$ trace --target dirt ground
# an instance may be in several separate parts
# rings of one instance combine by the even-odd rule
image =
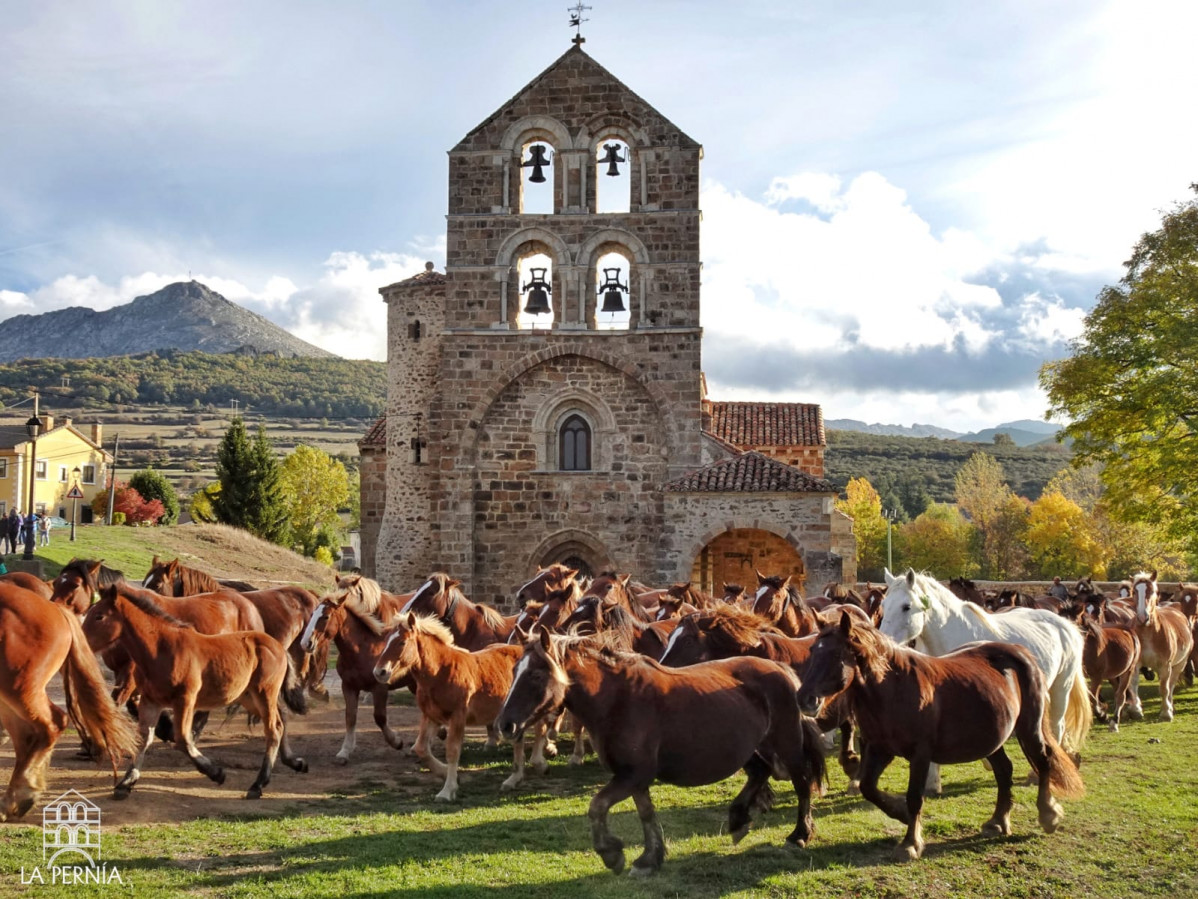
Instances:
[[[310,711],[306,716],[289,715],[288,734],[292,749],[309,763],[309,772],[300,775],[277,761],[263,798],[254,802],[242,798],[260,767],[264,744],[260,726],[250,727],[241,711],[226,720],[223,712],[214,712],[197,743],[203,753],[226,767],[226,782],[219,786],[197,771],[185,754],[157,740],[148,751],[141,778],[128,800],[113,800],[111,767],[76,757],[81,744],[73,728],[66,731],[54,749],[45,794],[18,825],[41,826],[41,806],[68,790],[76,790],[101,808],[105,826],[179,821],[223,815],[282,814],[308,804],[320,803],[327,812],[330,797],[352,798],[386,783],[402,780],[409,789],[418,784],[431,798],[443,781],[417,766],[416,759],[389,747],[374,722],[371,701],[366,695],[359,707],[356,747],[348,767],[333,764],[344,735],[344,706],[336,673],[330,671],[325,681],[332,701],[309,700]],[[404,690],[392,694],[388,712],[389,722],[405,741],[405,750],[414,742],[419,715],[410,693]],[[11,740],[0,746],[0,777],[6,787],[14,760]],[[51,684],[51,698],[62,706],[61,682],[57,677]],[[468,732],[468,742],[485,740],[485,731]],[[444,758],[439,743],[433,752]]]

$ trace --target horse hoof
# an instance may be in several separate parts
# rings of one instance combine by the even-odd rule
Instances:
[[[1161,722],[1167,723],[1172,721],[1174,716],[1171,712],[1162,711],[1158,717],[1158,720]]]
[[[640,866],[634,863],[629,872],[629,877],[647,877],[655,875],[658,869],[654,867],[646,866]]]
[[[916,861],[922,856],[922,847],[914,845],[907,845],[898,847],[897,855],[900,861]]]
[[[17,803],[14,811],[12,812],[11,817],[16,818],[21,818],[28,813],[35,803],[34,797],[28,797]]]
[[[538,775],[543,775],[547,773],[549,766],[546,762],[541,762],[532,766]]]
[[[1001,836],[1010,834],[1010,826],[1008,822],[1003,822],[991,820],[982,825],[981,834],[992,836]]]
[[[846,794],[852,796],[856,796],[861,794],[860,783],[857,781],[851,781],[846,788]]]
[[[309,767],[305,759],[299,758],[301,759],[296,759],[294,769],[298,773],[309,773]]]
[[[1108,726],[1109,731],[1113,733],[1119,733],[1119,726],[1117,722],[1111,721]]]
[[[119,787],[114,788],[113,797],[114,800],[124,800],[130,797],[131,792],[131,788],[117,786]]]
[[[750,829],[750,825],[747,822],[745,825],[731,832],[731,836],[733,845],[738,845],[741,840],[747,835]]]
[[[449,803],[455,801],[456,797],[456,791],[448,792],[442,791],[434,797],[435,801],[440,802]]]
[[[261,798],[262,794],[262,789],[255,787],[251,787],[247,792],[245,798],[248,800],[256,800]]]
[[[791,851],[797,851],[805,849],[807,840],[798,839],[792,839],[788,837],[783,844],[784,848]]]
[[[219,785],[223,785],[226,779],[226,774],[224,768],[216,768],[214,772],[210,776],[213,781]]]
[[[338,755],[334,757],[333,761],[335,765],[343,767],[347,765],[349,761],[348,757]]]
[[[504,781],[501,785],[501,792],[508,792],[514,790],[520,781],[509,778],[510,779]]]
[[[547,742],[543,749],[543,755],[549,758],[556,758],[559,751],[557,746],[552,742]]]
[[[624,870],[625,864],[625,853],[621,850],[614,853],[609,853],[601,856],[605,864],[613,874],[619,875]]]

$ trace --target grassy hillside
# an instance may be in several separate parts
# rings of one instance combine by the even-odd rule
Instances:
[[[46,577],[55,576],[68,561],[74,557],[104,560],[106,565],[122,570],[130,580],[140,581],[148,571],[154,554],[167,559],[179,558],[184,565],[200,568],[218,578],[242,579],[264,587],[281,584],[297,584],[321,592],[333,584],[333,570],[282,547],[259,539],[243,531],[223,525],[207,524],[149,528],[93,525],[78,526],[74,543],[70,542],[68,529],[52,531],[51,546],[38,548],[35,557],[43,561]]]
[[[973,453],[984,452],[994,456],[1002,466],[1008,483],[1016,493],[1031,500],[1038,498],[1048,480],[1068,465],[1071,454],[1067,447],[1056,444],[1022,447],[967,443],[930,437],[920,438],[882,436],[846,431],[827,431],[826,476],[842,489],[850,478],[865,477],[884,494],[883,485],[902,493],[904,484],[924,488],[933,501],[948,502],[953,500],[955,474]]]

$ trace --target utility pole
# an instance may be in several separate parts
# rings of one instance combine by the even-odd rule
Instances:
[[[897,510],[889,509],[883,513],[887,523],[887,570],[893,574],[892,547],[892,524],[897,515]]]
[[[26,514],[26,538],[23,559],[29,561],[33,561],[36,536],[34,532],[34,512],[37,457],[37,438],[41,429],[41,424],[39,414],[39,394],[35,388],[33,395],[34,406],[32,418],[25,424],[31,439],[29,474],[28,507]]]
[[[115,436],[112,467],[111,465],[106,518],[106,525],[112,525],[115,491],[115,479],[117,459],[119,451],[119,432]]]

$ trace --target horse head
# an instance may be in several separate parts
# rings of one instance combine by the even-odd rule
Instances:
[[[402,609],[402,613],[414,612],[418,614],[433,615],[444,620],[451,618],[457,601],[463,595],[460,590],[461,582],[451,577],[446,572],[435,572],[429,575],[428,580],[415,592]]]
[[[516,590],[516,603],[523,606],[532,601],[544,604],[548,591],[555,589],[559,589],[569,582],[576,580],[579,572],[561,563],[555,563],[547,567],[539,569],[532,579]]]
[[[84,616],[93,602],[98,597],[97,592],[100,586],[100,573],[103,566],[103,561],[76,559],[71,559],[51,584],[52,592],[51,601],[68,607],[80,617]]]
[[[842,610],[838,621],[823,627],[811,649],[797,699],[801,711],[809,715],[816,715],[826,701],[847,689],[860,669],[876,670],[881,654],[877,634],[871,626],[856,621],[851,613]]]
[[[949,592],[924,575],[918,575],[910,567],[904,576],[895,577],[886,569],[887,592],[882,604],[882,620],[879,626],[882,632],[900,646],[918,638],[923,633],[937,588]]]
[[[724,582],[723,587],[724,591],[722,599],[725,603],[736,604],[741,604],[744,599],[746,590],[743,585]]]
[[[312,653],[326,639],[335,635],[339,629],[345,613],[343,604],[344,593],[336,597],[327,597],[321,600],[310,615],[300,639],[300,648],[307,653]]]
[[[777,622],[784,616],[791,597],[789,589],[790,583],[790,577],[784,578],[780,576],[765,576],[759,571],[755,571],[759,586],[753,601],[752,611],[756,614],[766,618],[773,622]]]
[[[1149,572],[1139,572],[1133,577],[1131,583],[1131,593],[1136,603],[1136,614],[1137,620],[1141,625],[1147,624],[1156,608],[1159,598],[1157,582],[1157,571]]]
[[[153,555],[151,566],[143,581],[142,586],[146,589],[153,591],[165,596],[175,596],[175,583],[179,576],[179,562],[178,558],[168,561],[162,559],[157,555]]]
[[[562,706],[570,681],[562,665],[562,652],[565,645],[572,645],[582,638],[552,636],[546,629],[537,627],[525,643],[524,653],[515,668],[511,684],[497,720],[500,731],[511,738],[521,734],[530,723],[543,717]]]

